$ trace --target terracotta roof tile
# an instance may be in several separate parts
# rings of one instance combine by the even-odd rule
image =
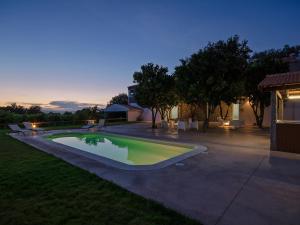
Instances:
[[[298,72],[290,72],[277,74],[267,75],[265,79],[258,84],[259,88],[264,89],[277,89],[275,88],[282,89],[287,88],[290,86],[298,86],[298,84],[300,89],[300,71],[296,71]]]

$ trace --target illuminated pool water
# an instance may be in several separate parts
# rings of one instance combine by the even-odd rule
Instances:
[[[116,135],[93,133],[73,133],[71,134],[60,134],[48,136],[48,138],[55,142],[84,151],[90,153],[107,158],[130,165],[151,165],[170,159],[188,152],[192,151],[193,148],[191,146],[175,145],[170,145],[156,142],[152,142],[144,140],[121,136]]]

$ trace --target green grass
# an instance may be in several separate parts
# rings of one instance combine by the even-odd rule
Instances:
[[[0,130],[0,224],[15,225],[27,224],[42,225],[54,224],[81,225],[89,224],[92,225],[120,225],[124,224],[135,225],[171,225],[198,224],[197,222],[187,218],[154,202],[131,193],[111,183],[101,179],[96,176],[45,153],[41,152],[6,135],[4,130]]]

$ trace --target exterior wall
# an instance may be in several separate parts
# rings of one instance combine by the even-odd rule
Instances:
[[[136,103],[135,94],[135,89],[136,85],[132,85],[134,86],[129,86],[128,89],[128,104],[135,103]]]
[[[223,102],[221,102],[222,112],[223,110],[223,115],[224,117],[228,108],[228,113],[226,118],[224,119],[227,120],[232,120],[233,108],[231,104],[229,107],[229,109],[227,104]],[[220,111],[220,107],[218,107],[220,106],[216,107],[215,111],[211,117],[212,117],[211,120],[214,121],[218,121],[221,116]]]
[[[151,110],[147,108],[143,108],[143,112],[141,116],[142,120],[143,121],[148,122],[152,121],[152,115]],[[156,118],[156,122],[160,123],[161,121],[161,117],[159,112],[158,111]]]
[[[245,100],[240,102],[239,120],[242,121],[245,126],[252,126],[256,124],[255,115],[254,117],[253,111],[247,99]],[[183,120],[187,120],[192,117],[191,108],[188,104],[183,103],[179,103],[179,118]],[[270,126],[270,107],[267,107],[265,110],[263,126],[268,127]],[[220,117],[220,111],[219,107],[220,106],[216,107],[215,112],[211,115],[210,120],[210,121],[215,122],[213,121],[218,121]],[[202,108],[197,108],[196,111],[196,117],[199,121],[203,121],[205,118],[204,112]],[[225,120],[232,120],[232,113],[233,113],[232,109],[233,109],[232,105],[231,105],[228,110],[228,115]],[[222,103],[223,113],[224,116],[225,114],[228,106],[224,103]]]
[[[141,116],[141,112],[137,110],[129,110],[127,113],[127,120],[131,122],[132,121],[137,121],[140,116]]]
[[[300,120],[300,99],[294,99],[292,100],[288,100],[284,102],[283,117],[284,120]]]
[[[178,119],[179,113],[179,111],[178,106],[174,106],[176,107],[173,107],[171,111],[169,116],[170,118],[176,120],[174,119]]]
[[[263,124],[263,127],[270,127],[271,125],[271,106],[267,107],[265,109]]]
[[[196,119],[200,121],[204,121],[205,119],[205,114],[206,106],[198,107],[192,107],[188,104],[184,103],[180,103],[178,107],[179,109],[179,118],[183,120],[187,120],[192,117],[193,112]],[[228,112],[226,120],[231,120],[232,114],[232,106],[229,106],[229,109],[228,106],[224,103],[222,102],[223,115],[225,115],[228,107]],[[219,105],[211,115],[210,117],[210,121],[218,121],[220,117],[220,110]]]
[[[256,122],[255,117],[253,113],[253,111],[250,105],[248,100],[247,100],[242,103],[241,102],[240,109],[240,120],[244,121],[245,126],[250,126],[255,124]]]
[[[104,110],[107,112],[117,112],[124,111],[124,112],[128,111],[128,108],[126,106],[118,104],[114,104],[109,106]]]

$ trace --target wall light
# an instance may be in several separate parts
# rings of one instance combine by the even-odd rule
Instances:
[[[300,99],[300,95],[290,95],[289,94],[288,99]]]
[[[230,121],[224,121],[223,124],[223,126],[229,126],[230,125]]]

